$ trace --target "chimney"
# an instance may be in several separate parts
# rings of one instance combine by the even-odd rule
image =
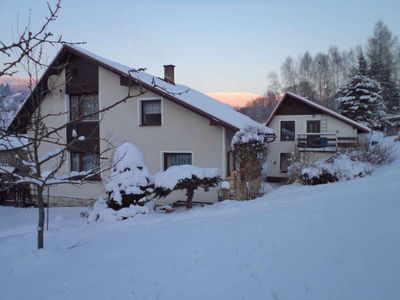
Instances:
[[[175,65],[171,65],[173,64],[169,65],[164,65],[164,81],[169,82],[167,83],[175,84],[174,79],[174,71]]]

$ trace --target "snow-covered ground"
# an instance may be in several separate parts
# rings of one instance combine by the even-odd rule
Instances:
[[[314,186],[287,185],[274,190],[262,198],[246,202],[227,201],[210,206],[195,208],[191,211],[167,214],[155,213],[140,215],[128,220],[110,223],[93,222],[88,224],[79,216],[80,208],[53,208],[50,212],[50,228],[45,235],[45,251],[35,251],[36,241],[35,230],[37,214],[35,209],[0,208],[0,299],[259,299],[400,299],[400,160],[380,168],[371,176],[350,181]]]

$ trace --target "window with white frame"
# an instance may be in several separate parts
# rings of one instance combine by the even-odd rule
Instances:
[[[139,125],[146,126],[160,126],[162,122],[161,109],[161,100],[142,100],[140,101],[141,117],[141,124]]]
[[[164,171],[168,169],[168,168],[172,166],[183,165],[191,165],[192,163],[192,153],[171,153],[165,152],[163,155],[163,165]]]

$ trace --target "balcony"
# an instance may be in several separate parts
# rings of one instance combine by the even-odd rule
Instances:
[[[304,133],[297,135],[297,145],[298,151],[303,152],[336,152],[340,149],[348,148],[353,147],[357,145],[358,141],[357,137],[339,137],[334,133]]]

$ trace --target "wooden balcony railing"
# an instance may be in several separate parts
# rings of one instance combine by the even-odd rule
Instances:
[[[306,133],[302,134],[297,134],[297,146],[299,151],[305,151],[328,152],[335,152],[339,150],[339,149],[353,147],[357,145],[358,141],[357,137],[339,137],[334,133]]]

